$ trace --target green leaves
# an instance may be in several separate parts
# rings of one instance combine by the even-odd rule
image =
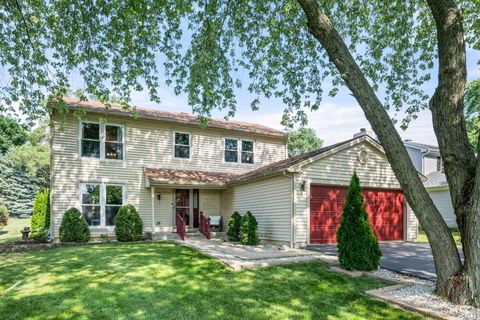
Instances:
[[[287,145],[288,151],[288,156],[291,157],[303,154],[304,153],[318,149],[322,146],[323,142],[316,134],[315,130],[311,128],[302,127],[297,130],[289,132],[288,137]]]
[[[308,32],[305,17],[297,1],[191,1],[172,2],[145,0],[126,2],[118,0],[98,1],[36,0],[27,4],[22,1],[6,3],[0,10],[0,63],[8,81],[0,83],[0,110],[18,108],[33,119],[44,114],[47,97],[59,98],[74,88],[83,87],[87,96],[93,96],[103,102],[111,101],[113,95],[123,102],[129,102],[132,91],[147,91],[152,101],[159,102],[161,87],[166,84],[173,87],[176,94],[185,94],[194,113],[209,118],[215,109],[222,110],[226,118],[234,116],[238,103],[236,95],[239,90],[248,90],[254,98],[250,101],[240,101],[256,110],[264,99],[281,98],[284,111],[283,124],[291,128],[296,123],[307,124],[306,111],[318,109],[324,89],[334,95],[343,81],[321,47]],[[336,1],[321,1],[321,6],[346,41],[352,53],[387,108],[406,111],[404,126],[425,106],[429,95],[425,83],[429,80],[436,61],[436,36],[433,19],[425,3],[411,0],[403,1],[353,0],[348,2]],[[471,47],[479,49],[480,27],[478,19],[480,7],[476,1],[458,0],[464,15],[467,41]],[[324,79],[330,81],[332,85],[325,85]]]

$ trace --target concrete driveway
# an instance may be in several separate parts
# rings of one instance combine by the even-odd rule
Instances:
[[[425,279],[434,281],[436,278],[435,268],[432,253],[429,244],[404,242],[382,242],[380,243],[382,254],[381,263],[381,267],[387,269],[401,273]],[[337,255],[337,251],[336,244],[320,244],[318,245],[311,245],[306,248],[309,250],[320,252],[330,255]]]

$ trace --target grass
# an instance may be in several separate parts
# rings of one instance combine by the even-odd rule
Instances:
[[[362,277],[352,278],[330,272],[324,264],[316,262],[233,272],[218,262],[192,249],[168,242],[161,243],[111,244],[84,247],[62,248],[19,254],[0,254],[0,312],[2,320],[11,319],[422,319],[416,315],[393,307],[365,296],[364,291],[385,286],[385,282]],[[19,281],[19,285],[5,294],[5,290]]]
[[[18,218],[9,218],[7,226],[4,227],[0,227],[0,243],[4,243],[11,242],[21,239],[21,235],[20,231],[25,227],[30,227],[31,223],[31,218],[22,219]]]
[[[455,242],[458,247],[462,247],[461,238],[459,230],[457,229],[452,228],[451,231]],[[422,243],[427,243],[429,242],[425,232],[420,226],[419,229],[419,233],[417,238],[417,242]]]

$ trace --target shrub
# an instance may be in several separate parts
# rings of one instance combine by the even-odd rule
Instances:
[[[248,210],[247,212],[241,219],[240,234],[241,238],[240,240],[242,244],[249,245],[254,245],[259,243],[258,232],[258,225],[256,220],[252,213]]]
[[[9,217],[9,213],[7,207],[4,205],[0,205],[0,227],[5,226],[7,225]]]
[[[340,227],[337,231],[337,243],[340,265],[347,270],[374,270],[378,268],[380,261],[381,253],[378,241],[369,222],[362,195],[358,176],[354,173],[352,177],[342,215]]]
[[[137,211],[133,205],[128,204],[121,207],[118,212],[115,218],[115,231],[118,241],[138,241],[142,239],[143,223]]]
[[[31,223],[31,229],[32,231],[49,229],[50,223],[50,219],[49,196],[49,189],[45,188],[41,193],[40,191],[36,193],[35,199],[33,207],[33,213]]]
[[[64,214],[59,231],[60,235],[60,242],[88,242],[90,238],[90,233],[89,228],[87,222],[78,209],[74,208],[69,208]]]
[[[48,232],[44,230],[38,230],[31,233],[31,239],[35,242],[40,243],[44,243],[48,242]]]
[[[229,241],[233,241],[237,242],[240,241],[240,226],[242,217],[241,216],[238,212],[236,210],[230,218],[228,223],[228,227],[227,236]]]

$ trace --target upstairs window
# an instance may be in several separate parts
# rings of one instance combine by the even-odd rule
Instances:
[[[109,125],[105,125],[105,159],[114,159],[123,160],[123,131],[121,126]]]
[[[89,157],[100,158],[100,152],[101,154],[100,145],[100,125],[97,123],[88,123],[84,122],[82,125],[81,156],[85,157]]]
[[[254,150],[253,145],[254,145],[253,141],[243,140],[242,141],[242,145],[241,162],[244,163],[253,164],[254,162]]]
[[[254,142],[250,140],[240,140],[232,138],[225,138],[224,149],[224,162],[238,163],[240,161],[241,163],[252,164],[254,163]]]
[[[238,143],[237,139],[226,138],[225,141],[225,153],[224,158],[225,162],[238,162]]]
[[[174,137],[174,157],[177,158],[182,158],[189,159],[190,157],[190,134],[188,133],[175,132]]]
[[[81,127],[81,157],[87,157],[105,159],[109,159],[124,160],[124,139],[123,126],[119,125],[107,124],[103,125],[103,124],[88,122],[82,122]]]
[[[116,185],[87,183],[80,186],[82,215],[84,216],[89,226],[94,227],[114,226],[115,218],[118,211],[123,204],[123,194],[124,187],[121,185]]]

